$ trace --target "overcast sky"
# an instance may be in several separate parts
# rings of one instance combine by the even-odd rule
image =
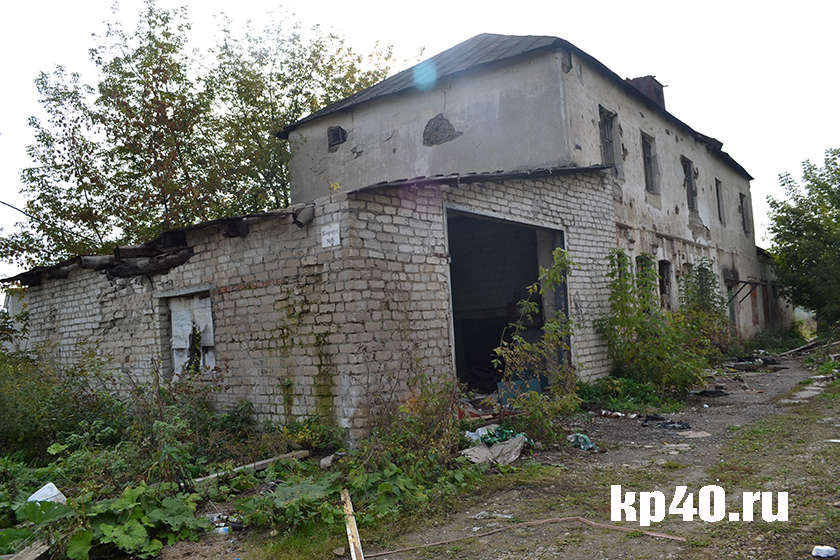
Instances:
[[[262,1],[158,0],[159,8],[187,5],[196,45],[212,46],[217,24],[212,16],[225,12],[238,21],[261,21],[269,11],[281,9],[292,13],[305,29],[317,25],[342,35],[358,52],[369,52],[376,42],[393,45],[398,60],[413,60],[423,46],[426,58],[482,32],[516,35],[551,35],[570,41],[624,78],[653,74],[664,85],[667,110],[699,132],[723,141],[723,148],[753,176],[752,191],[758,244],[765,246],[766,196],[782,197],[778,176],[787,171],[799,179],[803,160],[821,163],[825,149],[839,147],[840,115],[835,107],[839,85],[837,24],[840,19],[840,2],[805,0],[781,4],[735,0],[695,2],[564,1],[481,2],[426,0],[417,3],[386,1],[290,0],[283,4]],[[104,20],[123,20],[126,31],[133,31],[136,14],[143,9],[143,0],[122,0],[115,15],[111,0],[6,2],[0,20],[0,101],[0,200],[21,206],[19,170],[29,164],[24,148],[34,141],[26,119],[40,113],[34,81],[39,71],[50,71],[56,63],[81,72],[84,81],[96,84],[86,53],[94,45],[91,34],[104,32]],[[22,216],[0,206],[0,226],[7,233]],[[0,264],[0,277],[16,273],[14,268]]]

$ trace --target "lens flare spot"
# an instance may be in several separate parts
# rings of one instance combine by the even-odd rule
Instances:
[[[415,85],[420,90],[425,91],[431,89],[436,83],[438,75],[436,64],[431,60],[427,60],[415,66],[413,73],[413,77]]]

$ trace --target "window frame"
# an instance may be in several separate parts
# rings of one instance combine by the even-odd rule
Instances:
[[[719,222],[723,225],[727,224],[726,223],[725,214],[725,210],[723,196],[723,188],[722,183],[719,179],[715,178],[715,190],[717,205]]]
[[[603,165],[612,165],[617,175],[617,164],[615,140],[615,121],[616,113],[608,110],[599,105],[599,121],[601,153]]]

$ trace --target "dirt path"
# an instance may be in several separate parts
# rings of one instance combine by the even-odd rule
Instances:
[[[747,523],[683,521],[681,517],[667,515],[663,521],[647,528],[628,521],[614,524],[686,538],[685,542],[589,526],[579,521],[552,522],[536,525],[521,525],[528,522],[579,516],[603,524],[613,524],[610,520],[610,484],[621,484],[624,491],[662,491],[669,506],[677,485],[684,485],[697,496],[700,487],[717,484],[726,488],[727,511],[740,510],[741,491],[780,491],[785,488],[765,478],[761,487],[738,488],[740,468],[756,474],[758,467],[730,465],[739,458],[727,445],[747,426],[790,409],[791,405],[775,402],[802,381],[814,375],[797,360],[788,358],[780,364],[784,369],[774,372],[737,372],[710,379],[710,388],[730,394],[691,397],[685,412],[665,415],[668,421],[686,423],[691,428],[683,430],[665,429],[657,420],[645,422],[641,419],[592,417],[571,427],[586,434],[606,452],[584,452],[568,446],[535,454],[530,460],[558,467],[554,473],[536,482],[469,502],[438,525],[383,544],[389,550],[466,537],[470,538],[435,547],[374,557],[400,560],[436,558],[489,559],[537,559],[602,560],[664,558],[806,558],[792,553],[787,544],[772,542],[778,530],[763,522],[755,525],[768,535],[741,536]],[[757,451],[772,470],[784,461],[771,452],[779,441],[767,441],[767,452]],[[734,530],[733,541],[708,536],[709,531],[727,528]],[[382,549],[371,543],[365,547],[366,558]],[[801,551],[811,550],[812,544],[804,537]],[[752,542],[738,542],[738,538],[751,538]],[[803,396],[810,399],[818,391]]]

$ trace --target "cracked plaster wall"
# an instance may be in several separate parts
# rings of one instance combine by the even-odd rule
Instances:
[[[289,138],[297,147],[291,165],[293,202],[306,202],[329,193],[329,184],[336,181],[346,192],[384,181],[440,174],[467,173],[502,170],[508,171],[565,165],[570,160],[565,144],[560,85],[560,63],[555,53],[540,53],[516,61],[475,69],[467,73],[444,78],[428,91],[412,91],[379,99],[354,107],[351,111],[330,115],[300,126]],[[347,131],[347,141],[330,154],[327,144],[327,128],[339,125]],[[452,130],[445,141],[424,141],[424,132],[436,121]]]

